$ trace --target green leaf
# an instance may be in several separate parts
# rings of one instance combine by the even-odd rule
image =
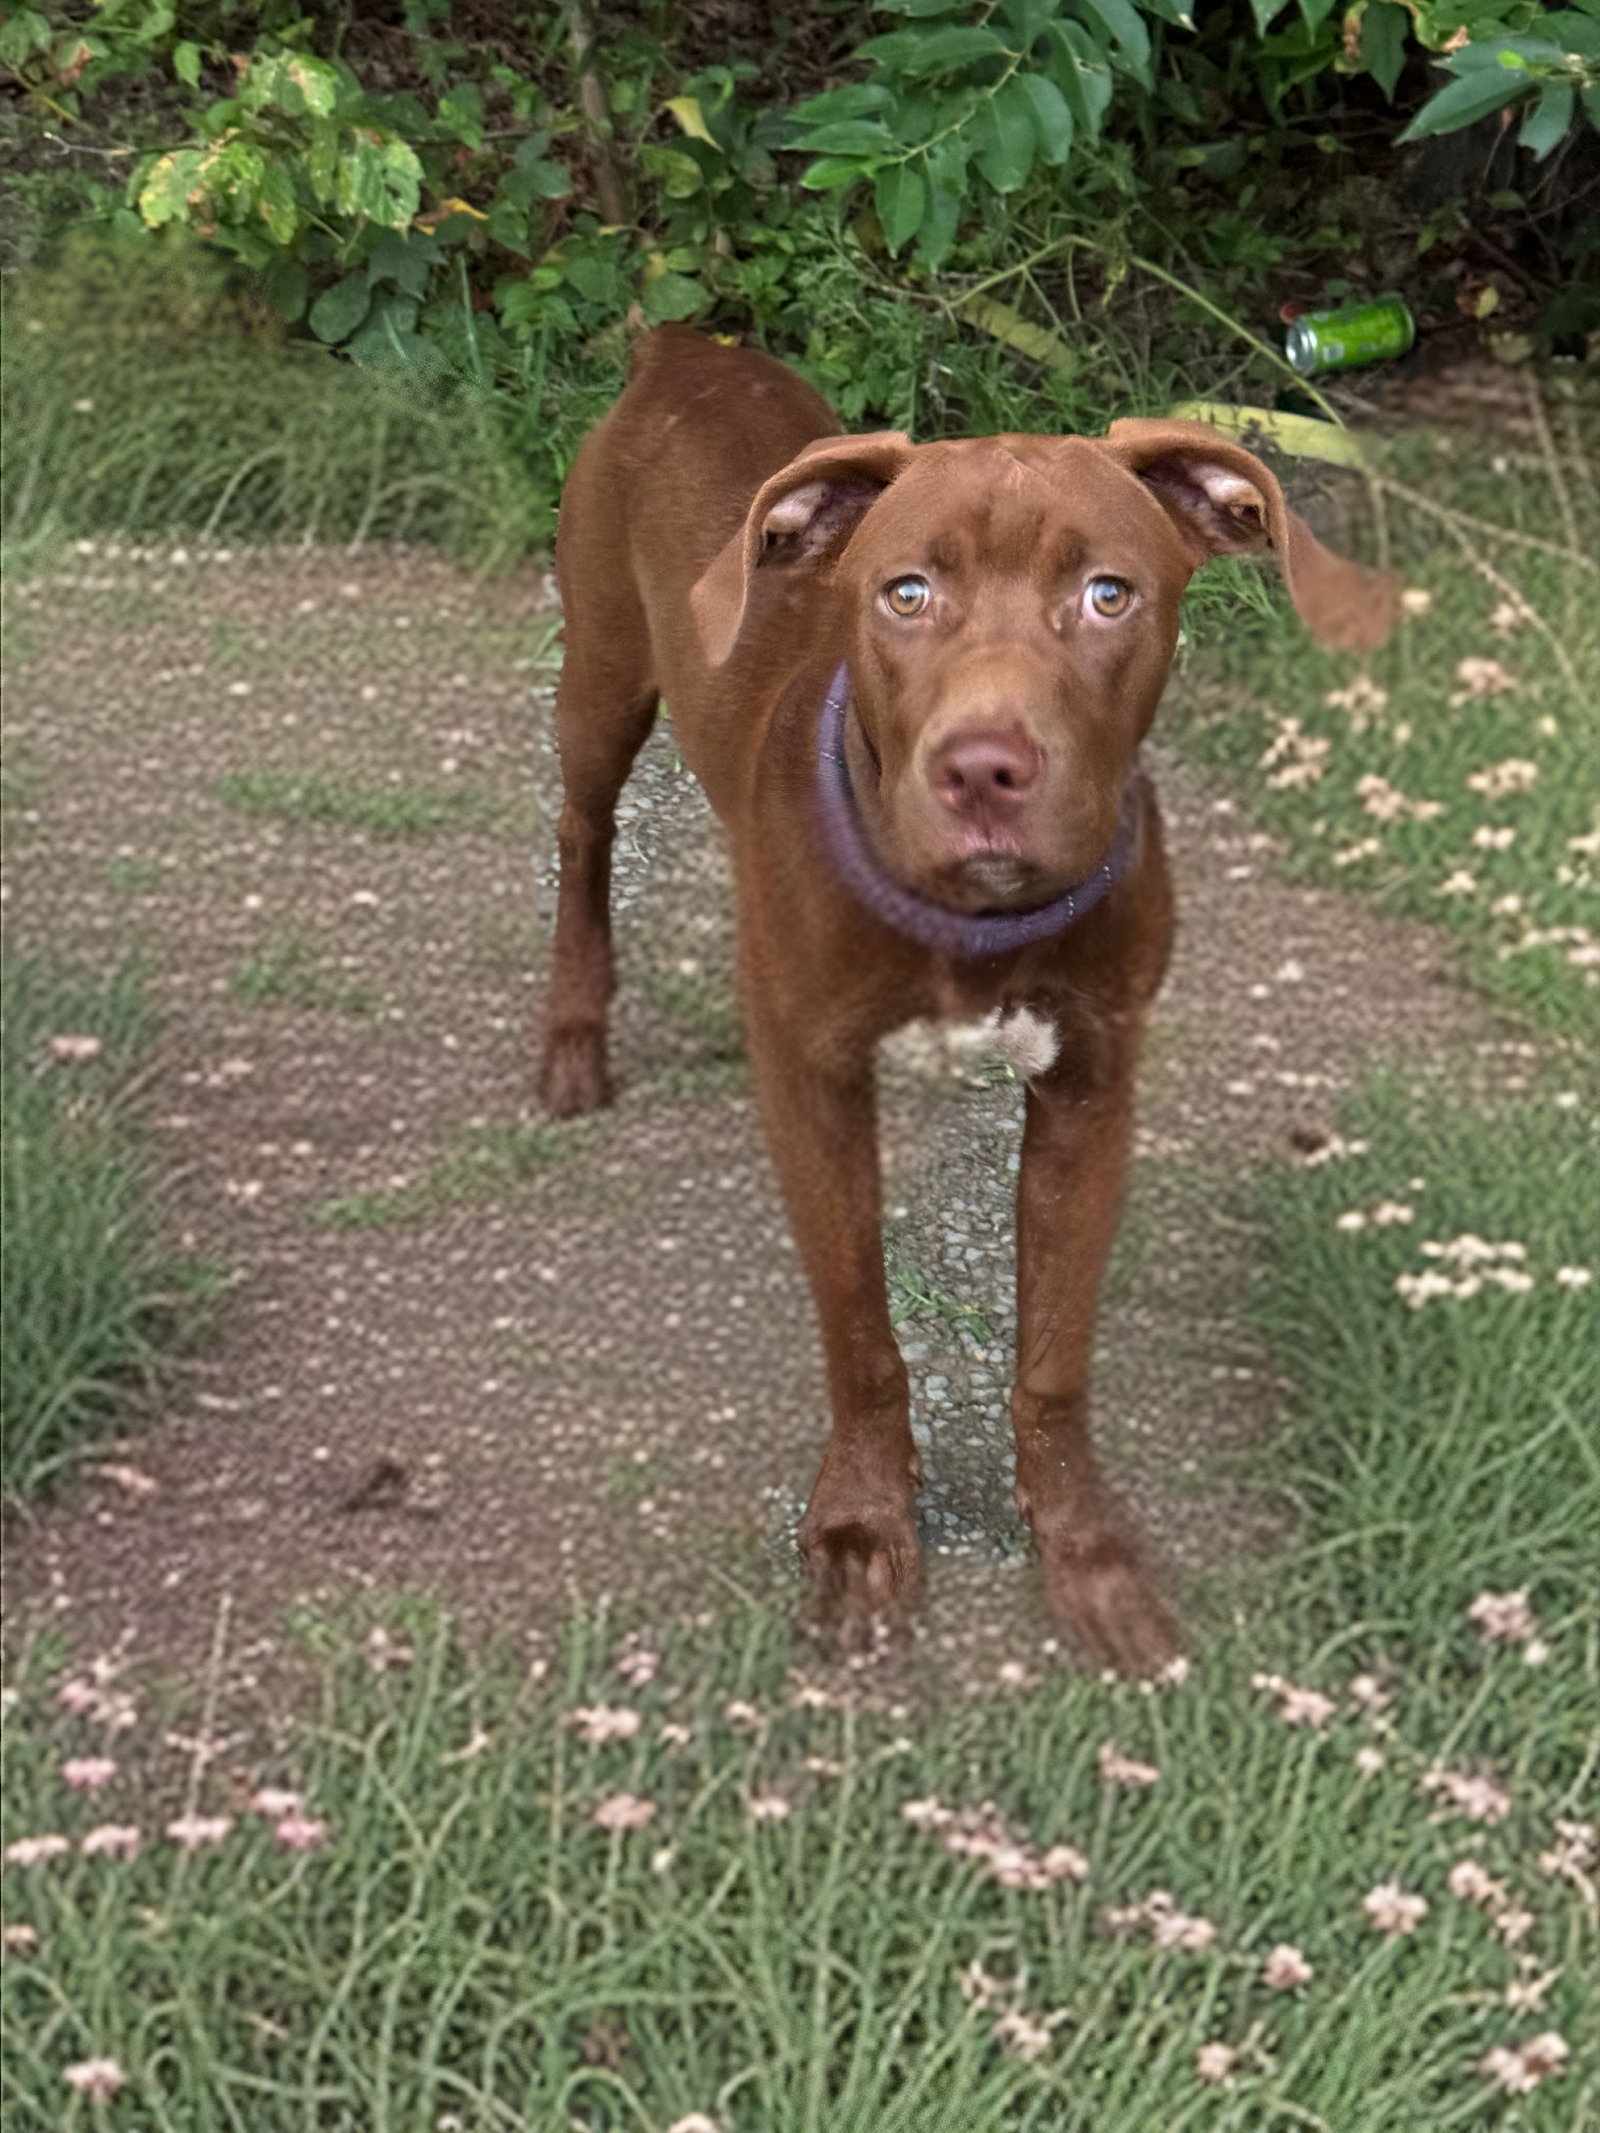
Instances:
[[[1395,87],[1402,69],[1410,20],[1407,10],[1393,0],[1370,0],[1362,17],[1359,54],[1362,66],[1378,83],[1388,101],[1393,101]]]
[[[922,222],[927,201],[927,190],[923,177],[908,163],[893,163],[879,171],[875,187],[875,204],[891,254],[897,254],[916,234]]]
[[[980,110],[970,130],[977,144],[975,156],[978,168],[998,193],[1006,194],[1016,190],[1026,181],[1035,159],[1037,144],[1030,97],[1013,76]]]
[[[928,17],[955,12],[957,0],[877,0],[881,12],[912,17]]]
[[[198,44],[188,40],[181,40],[174,46],[172,55],[174,71],[178,78],[192,88],[198,88],[201,54]]]
[[[292,244],[300,226],[300,213],[290,178],[280,162],[272,161],[266,164],[260,179],[260,209],[274,240],[278,245],[286,247]]]
[[[809,131],[795,144],[799,152],[817,155],[883,156],[893,152],[896,146],[893,136],[881,122],[859,119],[832,121]]]
[[[310,144],[306,152],[306,171],[318,205],[327,206],[333,199],[337,183],[338,167],[338,130],[329,120],[313,121]]]
[[[1270,26],[1282,12],[1289,0],[1251,0],[1252,11],[1255,21],[1258,35],[1265,35]]]
[[[818,125],[838,120],[863,117],[893,103],[893,94],[886,85],[879,83],[849,84],[808,99],[797,107],[792,114],[795,120],[805,125]]]
[[[363,274],[353,273],[325,290],[311,307],[308,324],[319,339],[330,344],[343,341],[358,328],[366,317],[371,303],[371,294]]]
[[[305,267],[298,259],[280,256],[274,260],[263,275],[263,292],[266,299],[287,323],[295,323],[304,315],[308,293],[308,279]]]
[[[800,182],[805,189],[819,191],[842,188],[869,174],[863,164],[854,158],[824,157],[811,164],[802,175]]]
[[[339,99],[339,74],[326,60],[316,60],[304,51],[285,52],[281,70],[301,93],[301,101],[314,119],[330,118]]]
[[[1050,24],[1050,34],[1055,50],[1051,73],[1065,97],[1079,135],[1097,140],[1113,88],[1110,69],[1086,29],[1074,22],[1058,22]]]
[[[136,203],[144,222],[151,227],[158,227],[185,215],[190,193],[195,190],[203,155],[199,150],[179,150],[160,157],[145,175]]]
[[[1081,6],[1094,22],[1098,22],[1119,50],[1130,71],[1146,87],[1150,86],[1150,40],[1144,21],[1129,0],[1078,0]]]
[[[405,143],[393,139],[380,146],[359,137],[351,149],[339,158],[337,177],[338,205],[346,213],[365,217],[386,227],[405,227],[416,213],[420,195],[421,168],[413,150]]]
[[[709,300],[708,293],[701,284],[682,274],[669,271],[652,278],[645,283],[641,293],[641,303],[646,316],[654,322],[687,319],[703,309]]]
[[[483,113],[481,93],[474,83],[463,83],[453,88],[440,98],[437,110],[438,123],[474,151],[481,146],[483,134]]]
[[[1600,58],[1600,20],[1568,9],[1544,17],[1543,27],[1550,39],[1558,44],[1565,53],[1574,53],[1587,58]]]
[[[408,294],[419,297],[425,292],[432,270],[443,258],[442,250],[435,240],[425,232],[384,229],[366,258],[368,286],[374,287],[383,282],[391,283]]]
[[[502,179],[500,188],[505,196],[524,208],[528,207],[533,199],[556,200],[569,197],[574,189],[571,174],[565,165],[556,160],[539,158],[531,160]]]
[[[858,56],[875,57],[912,80],[951,72],[978,59],[1007,54],[1008,48],[1001,35],[982,25],[957,25],[945,26],[931,32],[903,31],[869,41],[858,48]]]
[[[1550,81],[1546,85],[1537,105],[1523,124],[1519,136],[1520,144],[1542,160],[1562,141],[1573,123],[1576,99],[1573,84],[1565,81]]]
[[[486,231],[491,240],[526,257],[531,255],[528,212],[501,198],[495,202],[487,218]]]
[[[690,200],[705,184],[705,172],[695,156],[683,149],[656,143],[646,143],[640,152],[641,165],[647,174],[660,180],[669,199]]]
[[[1596,84],[1584,90],[1584,106],[1591,123],[1600,131],[1600,84]]]
[[[1060,89],[1046,76],[1028,73],[1016,76],[1017,86],[1028,99],[1042,159],[1050,166],[1060,166],[1068,160],[1074,135],[1073,114]]]
[[[50,22],[35,9],[24,8],[8,15],[0,25],[0,62],[12,67],[20,67],[34,51],[49,49],[52,37]]]
[[[1531,80],[1525,72],[1497,69],[1451,80],[1425,105],[1398,138],[1400,144],[1460,129],[1525,94]]]
[[[918,254],[935,270],[942,266],[955,242],[966,198],[967,184],[966,156],[959,142],[952,137],[929,151],[924,160],[928,170],[929,202],[919,231]]]

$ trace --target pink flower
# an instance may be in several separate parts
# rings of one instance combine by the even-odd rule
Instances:
[[[302,1852],[319,1848],[327,1842],[328,1826],[325,1821],[309,1816],[297,1810],[277,1820],[274,1826],[274,1834],[277,1840],[290,1850]]]
[[[24,1921],[12,1921],[0,1928],[0,1944],[8,1954],[30,1954],[36,1951],[40,1944],[38,1932],[31,1924]]]
[[[1526,1588],[1504,1593],[1481,1592],[1467,1608],[1468,1618],[1486,1642],[1522,1643],[1534,1636],[1538,1628],[1538,1620],[1529,1604]]]
[[[748,1803],[748,1814],[753,1821],[780,1821],[786,1819],[792,1811],[790,1801],[778,1792],[753,1796]]]
[[[616,1670],[627,1684],[636,1688],[646,1686],[654,1677],[660,1664],[660,1654],[644,1646],[631,1646],[617,1659]]]
[[[303,1797],[299,1792],[288,1788],[265,1786],[260,1788],[252,1795],[247,1804],[251,1811],[267,1819],[276,1820],[299,1813],[303,1806]]]
[[[758,1730],[762,1723],[762,1715],[758,1707],[747,1701],[735,1698],[724,1707],[723,1716],[729,1727],[736,1731],[751,1732]]]
[[[227,1815],[205,1816],[190,1812],[167,1823],[165,1835],[184,1850],[195,1850],[215,1846],[223,1842],[233,1827],[233,1818]]]
[[[1519,2048],[1495,2047],[1478,2063],[1478,2072],[1508,2094],[1525,2094],[1531,2092],[1543,2078],[1560,2073],[1569,2055],[1569,2047],[1558,2032],[1542,2033]]]
[[[142,1832],[137,1825],[104,1824],[96,1827],[85,1834],[80,1845],[81,1854],[86,1857],[103,1856],[116,1859],[131,1860],[137,1856],[142,1844]]]
[[[363,1648],[368,1665],[374,1672],[382,1673],[394,1668],[407,1666],[413,1662],[414,1652],[411,1646],[397,1639],[380,1624],[370,1632]]]
[[[97,2103],[107,2101],[126,2085],[126,2075],[118,2063],[111,2058],[99,2057],[78,2063],[63,2069],[63,2078],[69,2086]]]
[[[1510,1796],[1486,1776],[1436,1769],[1425,1774],[1418,1784],[1418,1790],[1428,1795],[1443,1794],[1451,1807],[1468,1818],[1491,1826],[1503,1820],[1511,1811]]]
[[[1051,2023],[1033,2018],[1018,2009],[1001,2015],[993,2026],[992,2035],[1002,2050],[1027,2062],[1037,2059],[1048,2049],[1051,2039]]]
[[[1362,1907],[1373,1929],[1392,1936],[1404,1936],[1414,1931],[1428,1910],[1428,1904],[1422,1896],[1405,1893],[1393,1882],[1376,1886],[1363,1900]]]
[[[609,1832],[625,1832],[643,1829],[652,1822],[658,1811],[656,1803],[628,1793],[619,1793],[599,1802],[590,1818],[594,1825]]]
[[[1157,1768],[1124,1755],[1109,1739],[1100,1747],[1097,1757],[1098,1768],[1103,1782],[1108,1785],[1135,1788],[1146,1788],[1156,1784],[1160,1774]]]
[[[1277,1697],[1280,1717],[1285,1724],[1321,1730],[1337,1715],[1337,1707],[1332,1699],[1318,1691],[1298,1686],[1278,1676],[1259,1673],[1252,1677],[1252,1685]]]
[[[1270,1952],[1263,1966],[1262,1981],[1271,1989],[1279,1991],[1291,1991],[1309,1982],[1313,1974],[1312,1967],[1298,1948],[1290,1944],[1278,1944]]]
[[[674,2122],[666,2133],[719,2133],[719,2129],[711,2118],[704,2113],[694,2112]]]
[[[117,1763],[108,1757],[91,1756],[69,1759],[61,1767],[61,1776],[69,1789],[79,1792],[97,1791],[112,1782],[117,1773]]]
[[[1464,1858],[1452,1868],[1448,1877],[1447,1886],[1451,1895],[1462,1902],[1498,1909],[1506,1900],[1505,1884],[1490,1876],[1479,1861]]]
[[[101,1691],[91,1682],[80,1676],[64,1682],[57,1691],[57,1703],[71,1715],[90,1716],[98,1710]]]
[[[1231,2077],[1237,2055],[1233,2048],[1221,2042],[1209,2042],[1197,2050],[1195,2065],[1198,2078],[1207,2084],[1218,2085],[1226,2083]]]
[[[1086,1879],[1090,1871],[1089,1861],[1071,1845],[1059,1844],[1046,1849],[1039,1866],[1050,1882],[1057,1882],[1065,1880],[1080,1883]]]
[[[593,1747],[630,1739],[638,1732],[642,1717],[637,1710],[625,1707],[578,1707],[567,1715],[566,1722],[586,1745]]]
[[[15,1840],[5,1848],[4,1858],[7,1863],[26,1867],[49,1862],[70,1852],[71,1846],[68,1838],[55,1834]]]

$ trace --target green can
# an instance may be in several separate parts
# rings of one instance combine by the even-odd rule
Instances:
[[[1415,338],[1415,321],[1401,295],[1390,294],[1367,302],[1303,314],[1289,326],[1285,350],[1289,363],[1300,375],[1357,367],[1402,356],[1412,348]]]

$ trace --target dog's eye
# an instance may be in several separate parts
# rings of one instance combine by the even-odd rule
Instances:
[[[927,581],[920,576],[910,575],[893,582],[885,588],[883,597],[891,613],[901,618],[910,618],[922,614],[931,599],[931,589]]]
[[[1133,599],[1132,588],[1124,581],[1114,577],[1101,575],[1090,580],[1087,590],[1088,604],[1094,614],[1103,619],[1114,619],[1126,612]]]

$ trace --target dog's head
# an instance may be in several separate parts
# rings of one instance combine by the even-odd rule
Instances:
[[[721,665],[734,653],[760,573],[823,573],[842,610],[860,728],[879,780],[869,806],[887,865],[910,887],[960,910],[1006,909],[1048,899],[1092,868],[1110,845],[1131,761],[1152,720],[1176,644],[1182,593],[1196,567],[1215,554],[1271,549],[1310,634],[1323,645],[1355,649],[1379,644],[1392,624],[1395,592],[1386,577],[1330,554],[1286,506],[1277,480],[1257,458],[1198,423],[1131,420],[1115,423],[1106,439],[1007,436],[915,446],[901,433],[819,439],[760,488],[743,526],[695,587],[691,600],[708,659]]]

